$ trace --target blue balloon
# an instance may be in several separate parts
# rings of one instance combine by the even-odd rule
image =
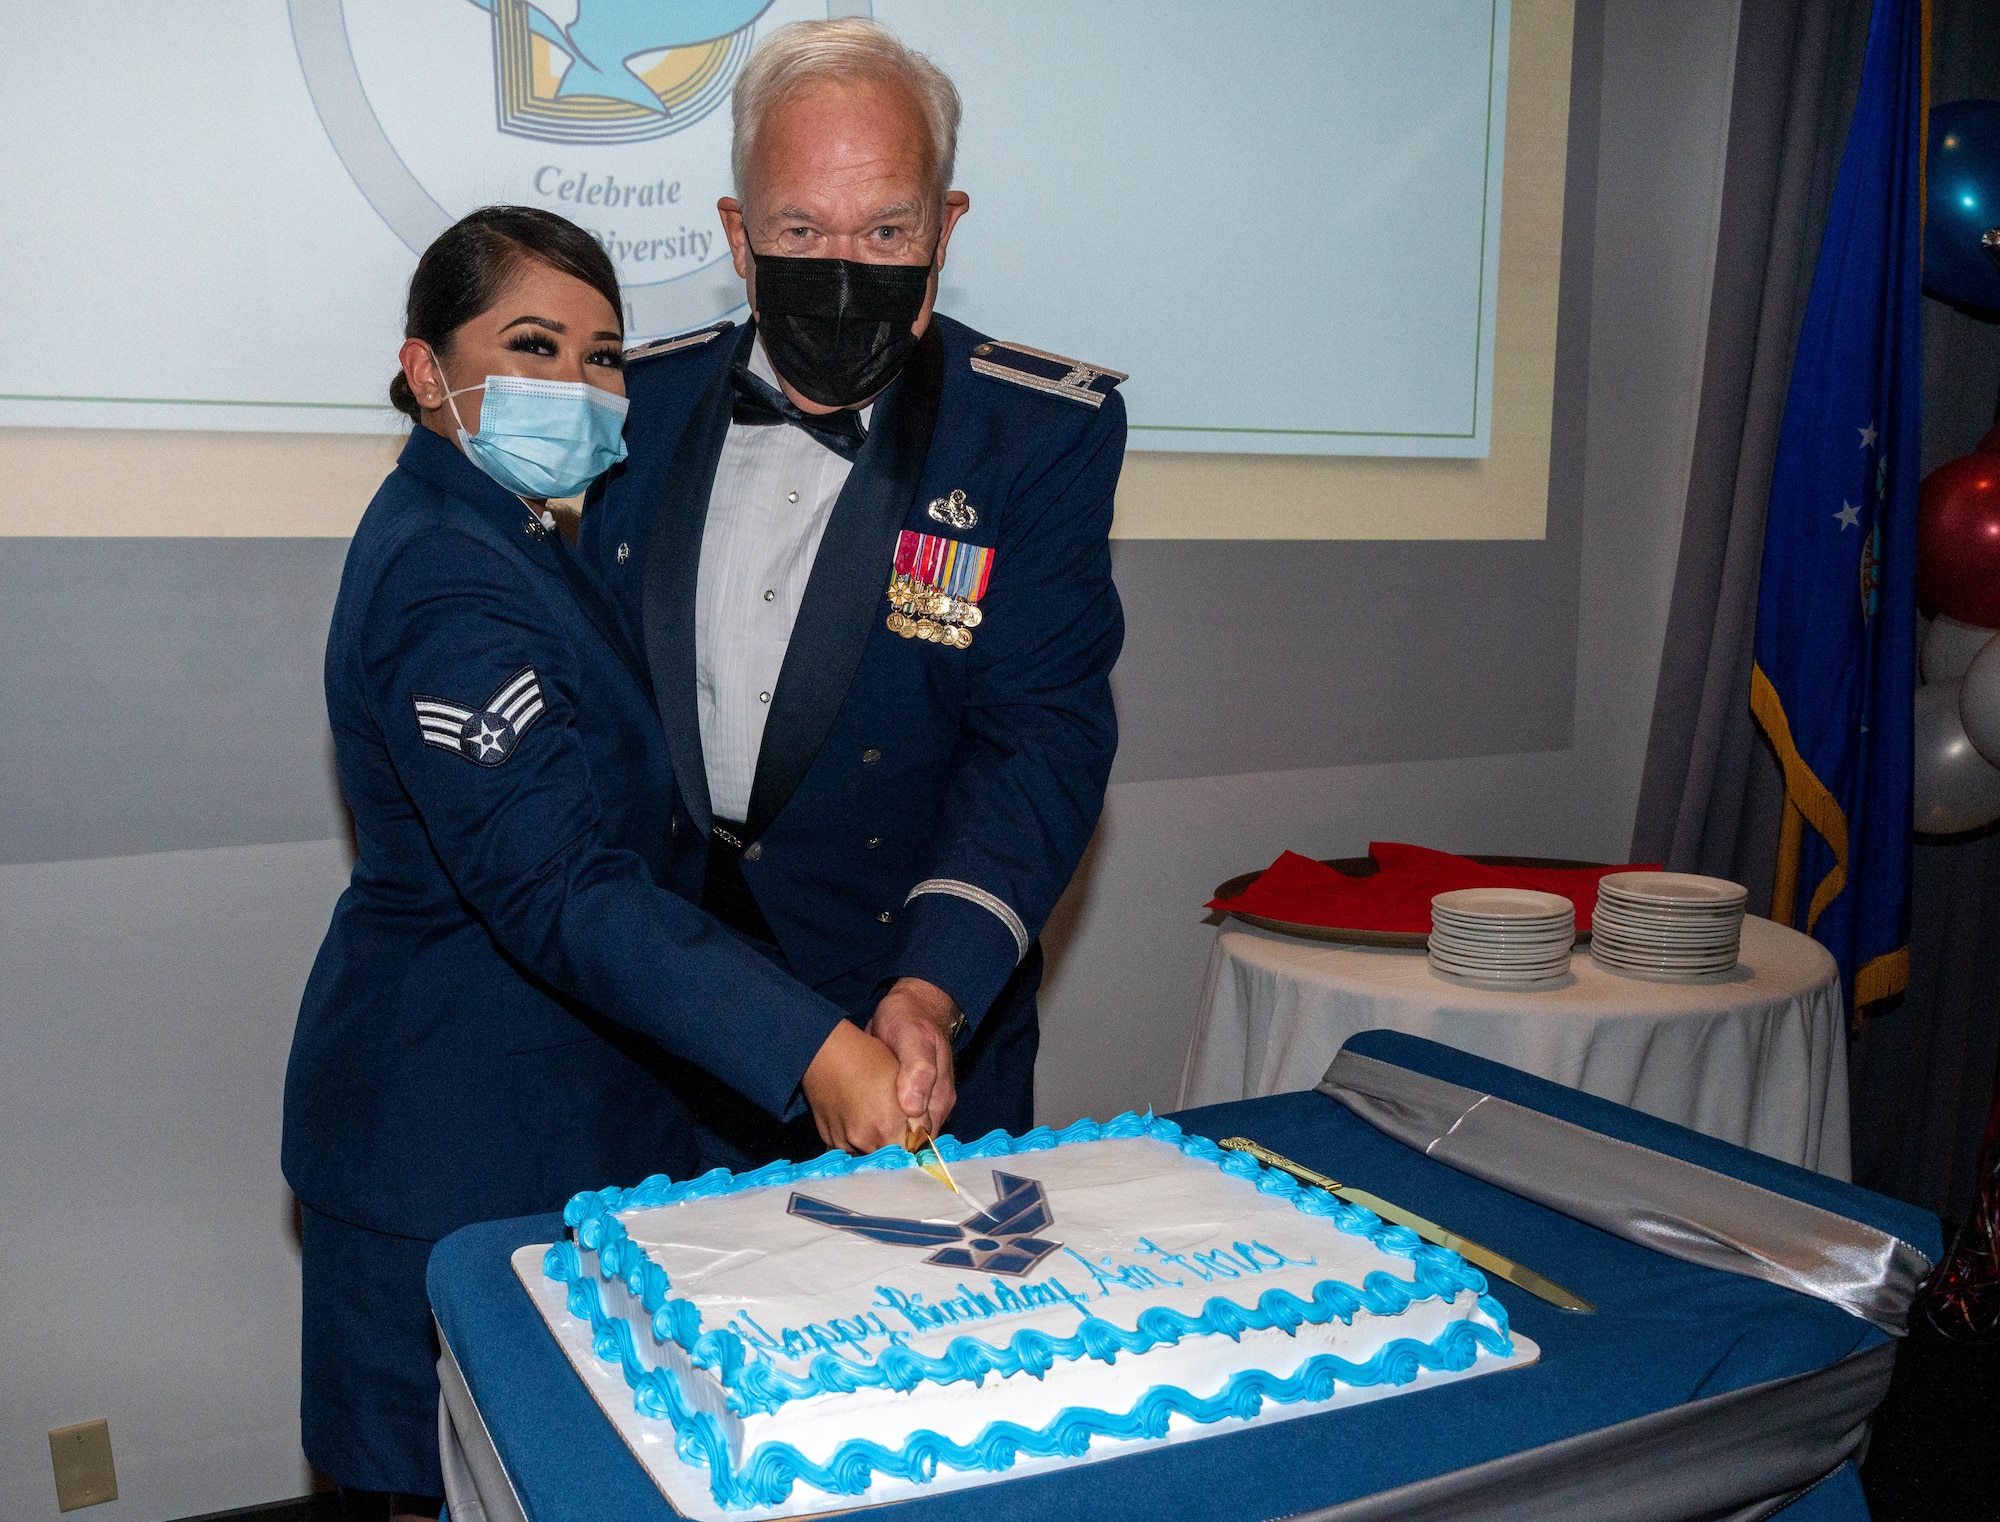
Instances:
[[[1926,216],[1924,238],[1924,291],[1990,321],[2000,321],[2000,262],[1981,245],[1986,233],[2000,227],[2000,101],[1966,100],[1935,106],[1930,113]]]

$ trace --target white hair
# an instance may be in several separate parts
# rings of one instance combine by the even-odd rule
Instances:
[[[928,56],[906,48],[886,25],[864,16],[793,22],[777,28],[758,45],[735,86],[732,105],[733,131],[731,166],[738,197],[745,196],[757,132],[772,110],[799,90],[817,83],[862,80],[890,80],[910,89],[929,127],[929,173],[938,198],[950,188],[955,162],[956,137],[962,111],[959,93],[948,76]]]

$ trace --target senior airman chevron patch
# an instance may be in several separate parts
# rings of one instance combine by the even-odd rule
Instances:
[[[536,674],[530,665],[515,673],[477,710],[423,694],[413,695],[413,704],[423,743],[455,753],[483,767],[499,766],[515,752],[522,734],[543,714],[545,706]]]
[[[1014,343],[991,341],[978,344],[972,351],[971,366],[976,373],[1067,398],[1096,409],[1127,375]]]

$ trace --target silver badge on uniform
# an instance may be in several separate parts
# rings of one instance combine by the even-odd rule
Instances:
[[[968,503],[965,491],[954,488],[947,497],[935,499],[928,505],[927,515],[933,521],[959,529],[968,529],[978,524],[978,511]]]
[[[423,743],[453,752],[483,767],[497,767],[514,754],[521,736],[541,715],[545,708],[536,672],[526,665],[505,682],[478,710],[419,693],[412,699]]]

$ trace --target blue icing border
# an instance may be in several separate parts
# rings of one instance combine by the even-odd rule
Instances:
[[[1217,1295],[1194,1317],[1164,1306],[1143,1311],[1130,1332],[1091,1314],[1068,1339],[1025,1328],[1000,1348],[970,1336],[956,1338],[935,1359],[896,1344],[865,1366],[824,1354],[798,1376],[746,1357],[742,1338],[725,1328],[702,1331],[700,1311],[689,1299],[670,1297],[670,1277],[628,1237],[616,1213],[863,1171],[916,1166],[910,1154],[895,1146],[858,1158],[834,1151],[804,1163],[777,1163],[737,1176],[720,1169],[678,1184],[659,1174],[634,1187],[580,1193],[564,1209],[577,1241],[556,1243],[544,1257],[544,1276],[566,1285],[570,1313],[591,1322],[595,1356],[621,1365],[641,1414],[672,1422],[682,1461],[708,1469],[717,1502],[728,1507],[782,1502],[798,1479],[833,1494],[859,1494],[877,1475],[927,1482],[939,1468],[1001,1470],[1018,1456],[1081,1455],[1094,1437],[1160,1437],[1175,1413],[1203,1423],[1256,1414],[1266,1400],[1284,1404],[1329,1398],[1335,1384],[1406,1384],[1425,1368],[1459,1371],[1471,1366],[1481,1347],[1502,1357],[1513,1351],[1507,1315],[1478,1271],[1452,1251],[1423,1243],[1413,1232],[1160,1119],[1128,1112],[1107,1123],[1082,1120],[1058,1132],[1042,1126],[1015,1138],[999,1130],[968,1144],[940,1141],[948,1160],[1002,1157],[1088,1141],[1149,1137],[1168,1144],[1414,1264],[1412,1283],[1377,1270],[1358,1289],[1339,1280],[1320,1281],[1309,1301],[1284,1290],[1268,1290],[1250,1309]],[[738,1414],[773,1412],[791,1400],[872,1387],[910,1388],[1026,1372],[1039,1378],[1058,1360],[1138,1354],[1185,1337],[1317,1324],[1361,1310],[1392,1316],[1418,1300],[1472,1289],[1499,1330],[1460,1320],[1429,1344],[1397,1338],[1359,1366],[1331,1354],[1316,1355],[1287,1378],[1245,1370],[1207,1400],[1174,1386],[1153,1386],[1125,1416],[1090,1408],[1066,1408],[1039,1432],[1006,1422],[993,1424],[968,1446],[919,1430],[897,1451],[863,1439],[848,1440],[822,1466],[785,1443],[760,1443],[743,1471],[733,1469],[726,1435],[715,1416],[689,1408],[670,1369],[641,1363],[628,1321],[607,1314],[577,1246],[597,1251],[602,1281],[620,1280],[651,1316],[654,1336],[680,1344],[695,1365],[715,1371]]]

